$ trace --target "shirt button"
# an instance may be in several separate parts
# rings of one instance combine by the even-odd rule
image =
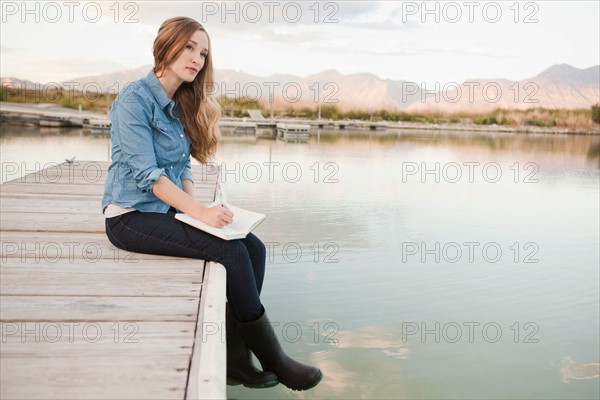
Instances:
[[[185,157],[185,153],[184,154],[183,152],[182,157]]]
[[[181,134],[180,133],[180,137],[183,137],[185,135]]]
[[[173,166],[170,166],[171,169],[173,169]]]

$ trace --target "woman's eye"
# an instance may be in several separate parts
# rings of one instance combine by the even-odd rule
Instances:
[[[186,45],[186,48],[191,50],[192,49],[193,49],[192,45],[188,45],[190,44]]]

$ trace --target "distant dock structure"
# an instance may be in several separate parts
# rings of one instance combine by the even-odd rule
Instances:
[[[219,122],[219,126],[223,135],[227,137],[246,138],[252,138],[277,139],[277,124],[275,121],[267,120],[262,114],[261,110],[255,109],[250,110],[245,110],[249,117],[239,118],[232,118],[222,117]]]
[[[257,136],[257,127],[256,123],[243,120],[227,118],[228,119],[221,119],[218,125],[220,129],[222,136],[228,137],[232,137],[244,139],[250,139],[255,140]]]
[[[110,131],[111,125],[109,120],[108,119],[106,120],[91,120],[89,125],[92,130],[93,133],[107,133]]]
[[[246,112],[249,116],[249,120],[254,122],[256,125],[256,134],[258,138],[273,139],[277,138],[276,126],[276,122],[273,120],[269,120],[264,117],[261,110],[257,109],[246,110]]]
[[[38,123],[39,127],[66,127],[73,126],[70,120],[68,119],[57,117],[40,117]]]
[[[266,120],[262,114],[262,111],[257,109],[253,109],[251,110],[246,110],[251,119],[261,121],[266,121]]]
[[[103,114],[79,111],[60,106],[55,104],[45,103],[18,103],[0,102],[0,120],[8,122],[18,122],[45,127],[80,127],[96,129],[110,129],[110,122],[107,116]]]
[[[281,123],[277,123],[277,139],[279,139],[288,142],[307,142],[310,138],[310,125],[306,124],[297,124]]]
[[[363,130],[382,131],[388,129],[388,124],[384,122],[349,120],[341,120],[337,121],[318,119],[265,118],[259,109],[244,110],[248,116],[243,118],[222,117],[219,122],[219,126],[224,137],[244,140],[269,139],[276,139],[293,142],[305,142],[309,140],[311,135],[311,130],[325,129],[332,130]],[[53,104],[37,103],[39,104],[0,102],[0,121],[29,125],[37,125],[41,127],[50,128],[78,127],[92,130],[92,133],[103,134],[108,134],[110,130],[110,120],[105,114],[79,111]]]

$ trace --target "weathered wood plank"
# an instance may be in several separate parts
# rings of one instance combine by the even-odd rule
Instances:
[[[5,183],[6,185],[11,186],[18,184],[25,184],[52,185],[56,184],[71,185],[75,186],[82,185],[103,186],[108,175],[101,173],[94,173],[90,175],[85,172],[78,172],[66,174],[60,173],[53,173],[46,171],[41,171],[36,173],[24,176]],[[194,176],[194,186],[197,188],[214,189],[217,179],[217,175],[208,175],[200,169],[191,169]]]
[[[101,212],[101,193],[96,196],[80,196],[75,194],[67,197],[58,195],[48,194],[30,194],[26,195],[16,194],[18,188],[12,191],[3,191],[0,197],[1,201],[0,206],[2,213],[11,212],[48,212],[57,213],[61,212],[74,213],[82,212],[100,214]],[[208,193],[207,189],[195,187],[195,195],[197,200],[206,204],[212,202],[212,197],[215,193]]]
[[[84,212],[101,214],[101,202],[99,197],[89,196],[71,196],[66,198],[62,197],[58,199],[54,196],[49,195],[31,196],[33,195],[23,196],[10,196],[5,192],[1,199],[1,203],[0,208],[2,213],[19,212],[33,212],[74,213]]]
[[[142,355],[136,356],[113,354],[94,356],[92,360],[87,354],[29,358],[15,357],[2,357],[2,367],[0,371],[0,394],[3,399],[78,399],[184,399],[189,359],[189,355],[178,355],[168,356],[146,352]]]
[[[142,321],[195,321],[197,317],[198,296],[190,297],[152,297],[126,296],[122,297],[94,296],[21,296],[1,295],[0,300],[0,321],[8,322],[15,321],[121,321],[129,322]]]
[[[203,267],[197,261],[184,258],[130,252],[114,247],[109,241],[104,232],[75,233],[63,232],[38,232],[0,231],[0,249],[1,259],[3,263],[11,260],[18,263],[55,264],[59,261],[68,260],[70,264],[75,263],[79,259],[84,259],[88,265],[93,264],[102,265],[107,268],[111,266],[131,263],[136,264],[135,271],[157,272],[168,267],[168,273],[187,272],[196,272]],[[126,269],[117,268],[114,272],[130,272]],[[159,264],[146,261],[148,260],[160,260]],[[170,263],[169,260],[176,260],[176,263]],[[101,260],[107,262],[98,264]]]
[[[114,354],[145,355],[143,354],[188,355],[194,339],[195,321],[167,322],[101,322],[85,321],[76,322],[36,321],[34,322],[1,322],[2,342],[2,357],[6,356],[15,357],[33,357],[37,356],[50,357],[87,354],[91,356]]]
[[[25,181],[38,182],[53,182],[59,179],[64,182],[71,182],[77,179],[82,179],[89,183],[94,183],[103,182],[106,178],[108,170],[109,162],[103,161],[96,161],[82,160],[71,164],[64,162],[59,164],[55,163],[35,164],[31,165],[17,164],[5,168],[5,175],[7,179],[7,183],[16,181],[21,182]],[[203,182],[216,181],[219,173],[219,165],[214,163],[205,165],[192,164],[192,172],[194,176],[203,177]],[[31,172],[22,176],[21,172]]]
[[[181,273],[169,274],[165,271],[156,273],[141,273],[129,268],[130,272],[126,274],[109,271],[101,272],[98,267],[94,268],[94,272],[90,273],[87,266],[74,266],[62,271],[50,265],[40,268],[24,266],[11,266],[2,265],[0,272],[0,294],[5,295],[82,296],[117,296],[121,295],[134,296],[154,296],[187,297],[198,295],[200,290],[202,275]]]
[[[203,294],[200,301],[200,307],[190,370],[190,377],[187,390],[187,399],[226,399],[226,357],[225,324],[226,270],[220,263],[208,262],[205,268],[205,274],[203,286]]]
[[[21,193],[53,195],[57,196],[74,194],[88,196],[101,196],[108,166],[108,162],[82,161],[71,164],[63,163],[58,165],[51,163],[47,168],[9,181],[2,185],[0,192],[0,196],[9,196],[17,190]],[[206,166],[194,165],[192,169],[194,179],[195,193],[199,201],[209,203],[213,200],[218,178],[218,167],[210,165]]]
[[[102,190],[103,186],[100,184],[94,185],[90,184],[86,185],[81,185],[57,183],[50,184],[30,183],[16,183],[13,181],[2,184],[0,192],[3,196],[17,191],[21,194],[43,194],[54,195],[58,197],[66,197],[76,195],[94,196],[98,197],[102,197]]]
[[[95,214],[76,213],[71,214],[67,213],[59,213],[19,212],[14,212],[6,213],[2,212],[0,215],[0,222],[3,230],[24,231],[38,232],[43,231],[83,232],[105,232],[104,217],[101,213]]]
[[[28,175],[43,173],[46,175],[57,174],[66,176],[71,175],[77,175],[78,173],[85,172],[87,176],[91,176],[95,172],[99,175],[106,175],[110,162],[106,161],[82,160],[77,160],[73,163],[62,162],[60,163],[51,162],[43,164],[42,163],[32,164],[16,164],[9,169],[16,171],[10,171],[6,168],[6,174],[13,173],[15,177],[8,180],[20,179],[17,175],[17,171],[30,172]],[[201,173],[207,176],[217,176],[219,167],[218,163],[210,163],[206,165],[200,165],[193,162],[191,170],[195,173]],[[27,168],[31,171],[26,171]]]
[[[94,199],[97,203],[87,211],[101,212],[101,202],[103,190],[103,185],[65,184],[58,183],[54,184],[18,183],[5,183],[0,186],[0,197],[3,203],[6,198],[33,198],[40,197],[50,199],[56,202],[68,201],[70,199],[76,197],[80,198],[82,197],[87,198],[86,204],[93,204]],[[210,189],[210,185],[199,185],[195,183],[194,190],[194,196],[196,200],[204,204],[209,204],[213,201],[215,191]],[[30,211],[34,208],[29,208],[22,211]],[[49,206],[54,204],[52,202],[46,205]]]

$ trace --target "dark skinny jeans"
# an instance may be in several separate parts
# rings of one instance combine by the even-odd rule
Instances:
[[[244,239],[226,241],[190,226],[174,218],[175,214],[172,208],[167,214],[134,211],[116,217],[106,218],[106,233],[110,241],[115,247],[133,252],[200,259],[221,263],[227,271],[226,295],[230,306],[238,321],[249,322],[260,318],[264,310],[259,298],[264,278],[266,253],[264,245],[258,237],[251,233]]]

